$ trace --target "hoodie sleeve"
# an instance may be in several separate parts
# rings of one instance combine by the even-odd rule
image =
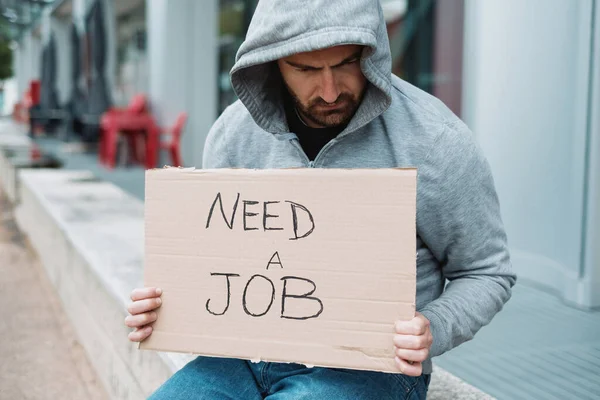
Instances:
[[[489,165],[467,127],[458,121],[454,126],[446,126],[445,131],[441,133],[419,172],[419,183],[418,200],[421,204],[417,216],[419,235],[440,263],[444,277],[449,281],[442,295],[419,310],[430,321],[434,340],[431,350],[431,357],[435,357],[471,339],[480,328],[488,324],[496,313],[500,311],[511,295],[511,289],[517,279],[511,268],[506,236],[500,214],[499,204]]]
[[[221,115],[213,125],[208,134],[205,142],[202,161],[202,169],[208,169],[227,168],[232,167],[228,151],[226,137],[226,131],[224,125],[224,117]]]

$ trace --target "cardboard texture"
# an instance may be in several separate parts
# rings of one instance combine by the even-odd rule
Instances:
[[[145,233],[145,285],[162,287],[163,301],[153,333],[139,348],[193,353],[214,356],[388,372],[398,372],[394,359],[393,335],[395,320],[410,320],[415,314],[416,278],[416,169],[335,170],[331,169],[247,170],[201,170],[168,168],[146,172]]]

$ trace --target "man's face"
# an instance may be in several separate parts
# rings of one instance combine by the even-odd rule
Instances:
[[[334,127],[347,124],[352,118],[359,106],[366,88],[366,80],[360,67],[360,61],[362,46],[354,45],[343,45],[315,51],[297,54],[278,60],[278,64],[285,83],[294,101],[299,114],[307,125],[317,128]]]

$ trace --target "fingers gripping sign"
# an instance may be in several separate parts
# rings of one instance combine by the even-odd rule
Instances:
[[[131,296],[132,301],[128,307],[129,314],[125,319],[125,326],[136,329],[130,333],[128,337],[131,342],[140,342],[146,339],[152,332],[152,324],[156,321],[157,317],[156,309],[162,304],[161,296],[163,291],[159,288],[149,287],[151,288],[139,288],[132,291]]]
[[[415,317],[409,321],[397,321],[395,325],[395,334],[393,340],[395,348],[395,361],[401,373],[410,376],[420,376],[422,373],[422,363],[428,358],[433,341],[433,337],[430,328],[430,322],[426,317],[417,312]]]

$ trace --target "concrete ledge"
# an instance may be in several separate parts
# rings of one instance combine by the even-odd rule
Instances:
[[[18,202],[18,198],[17,177],[17,169],[8,157],[4,149],[0,145],[0,182],[2,186],[4,192],[8,198],[13,204]]]
[[[143,204],[111,184],[96,180],[89,171],[23,170],[19,172],[21,202],[16,211],[16,218],[22,230],[28,235],[61,299],[66,312],[73,324],[80,340],[110,396],[121,399],[144,399],[176,371],[192,359],[191,355],[142,351],[127,341],[128,330],[123,323],[131,289],[142,285],[143,257]],[[490,397],[436,367],[428,399],[486,399]]]
[[[3,185],[4,191],[7,196],[12,203],[16,203],[18,199],[18,186],[17,174],[18,166],[23,165],[29,162],[31,149],[32,145],[31,140],[27,135],[25,126],[8,119],[0,119],[0,181]]]
[[[21,186],[21,202],[16,211],[16,218],[22,230],[28,235],[61,299],[66,312],[73,323],[78,336],[110,395],[120,399],[143,399],[190,359],[184,355],[143,351],[127,341],[128,330],[123,323],[131,289],[142,285],[143,231],[143,204],[109,183],[97,181],[89,172],[70,172],[46,170],[24,170],[20,172]]]
[[[25,162],[29,160],[32,143],[27,131],[28,130],[27,125],[18,123],[11,119],[7,118],[0,118],[0,148],[11,152],[10,156],[19,162]]]

